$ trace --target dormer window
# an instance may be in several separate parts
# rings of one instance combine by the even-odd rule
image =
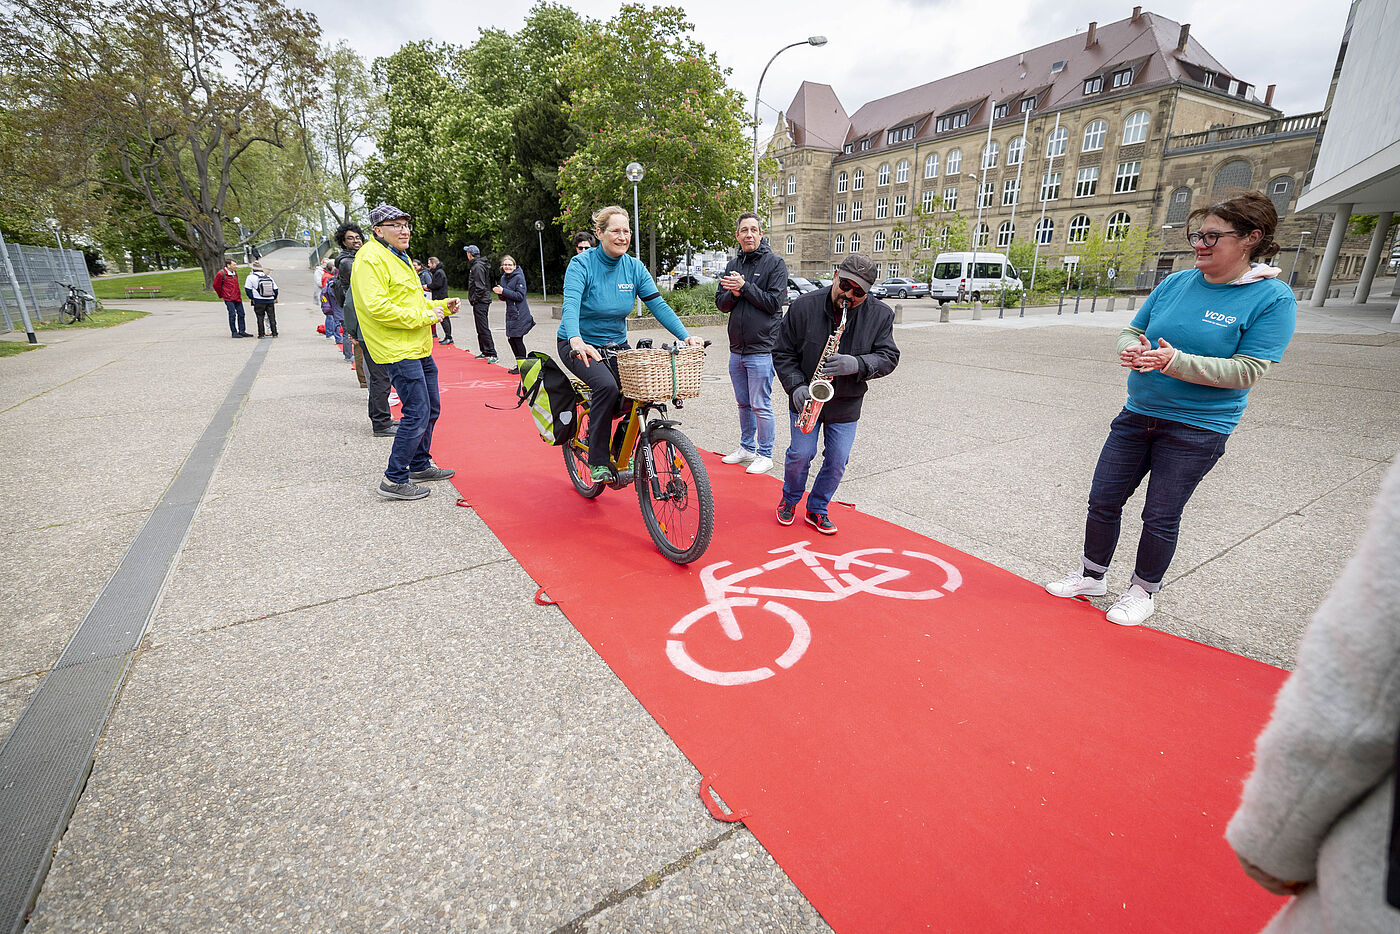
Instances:
[[[1009,112],[1009,103],[997,104],[994,110],[994,120],[1008,116]]]
[[[1103,75],[1097,75],[1085,80],[1083,87],[1083,94],[1088,95],[1101,92],[1103,87]]]
[[[1209,88],[1215,87],[1216,77],[1216,73],[1207,70],[1202,77],[1202,84]]]
[[[843,148],[843,152],[846,154],[850,154],[854,152],[854,143],[846,143]]]
[[[911,124],[890,130],[887,135],[887,144],[892,145],[914,138],[915,133],[915,126]]]
[[[962,127],[968,125],[969,115],[968,111],[964,110],[956,113],[946,115],[938,118],[936,122],[936,132],[942,132]]]
[[[1111,83],[1111,87],[1115,89],[1129,86],[1133,79],[1132,68],[1118,70],[1112,74]]]
[[[1020,102],[1019,112],[1024,113],[1033,110],[1036,104],[1036,99],[1033,95],[1032,97],[1023,98]]]

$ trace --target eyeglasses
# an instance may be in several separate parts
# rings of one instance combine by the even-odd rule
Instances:
[[[1246,235],[1236,231],[1210,231],[1208,232],[1192,232],[1187,234],[1188,243],[1193,247],[1201,245],[1208,247],[1213,247],[1221,236],[1229,236],[1242,237]]]
[[[388,228],[399,229],[410,231],[413,229],[412,224],[408,222],[388,222],[376,226]]]
[[[586,242],[578,242],[575,247],[576,253],[580,253],[585,251],[590,248],[590,244]]]
[[[855,299],[860,299],[866,296],[866,291],[848,280],[838,276],[836,281],[839,285],[841,290]]]
[[[626,236],[630,237],[631,233],[630,228],[611,228],[606,231],[607,235],[622,236]]]

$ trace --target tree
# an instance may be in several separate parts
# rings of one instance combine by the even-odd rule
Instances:
[[[362,58],[343,39],[333,47],[327,46],[322,50],[326,66],[326,80],[321,94],[307,116],[307,127],[314,146],[315,165],[325,175],[326,189],[323,203],[337,225],[348,220],[361,200],[360,195],[365,176],[366,149],[372,144],[375,131],[385,120],[385,99],[370,81],[370,72]]]
[[[712,54],[690,36],[691,26],[680,8],[626,4],[608,24],[592,26],[577,44],[564,70],[572,97],[569,114],[584,134],[584,145],[563,163],[558,182],[567,227],[585,227],[593,210],[609,203],[629,204],[631,192],[623,172],[629,161],[641,162],[647,171],[639,189],[646,209],[635,235],[651,229],[651,261],[681,254],[687,244],[721,243],[732,234],[734,218],[749,206],[750,153],[744,131],[748,125],[741,96],[726,85],[726,74]]]
[[[16,98],[30,127],[39,128],[53,150],[54,171],[70,186],[91,185],[128,192],[142,202],[172,243],[196,256],[209,283],[226,247],[224,218],[237,164],[257,146],[281,148],[293,137],[289,101],[315,87],[320,68],[316,19],[277,0],[136,0],[120,5],[97,0],[73,0],[61,5],[42,0],[10,0],[11,12],[0,29],[0,50],[13,70]],[[230,45],[256,35],[257,55],[230,57]],[[105,172],[99,153],[109,156],[116,172]],[[297,205],[287,204],[278,213],[294,211]]]
[[[926,212],[920,203],[913,206],[908,220],[897,221],[891,230],[902,232],[904,246],[899,256],[908,256],[911,266],[909,273],[913,277],[927,279],[931,275],[933,263],[938,253],[963,249],[969,241],[967,220],[960,213],[947,211],[941,196],[935,196],[932,210]]]

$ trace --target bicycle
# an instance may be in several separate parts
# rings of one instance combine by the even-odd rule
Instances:
[[[87,310],[87,303],[92,302],[96,308],[97,300],[94,296],[73,285],[57,280],[51,280],[68,293],[60,308],[60,318],[65,323],[76,323],[88,319],[92,313]]]
[[[710,542],[714,524],[713,498],[706,469],[694,444],[678,429],[678,420],[667,418],[667,405],[661,401],[620,398],[626,406],[622,420],[614,429],[609,452],[613,479],[593,481],[588,460],[588,434],[591,417],[591,394],[587,385],[571,373],[567,374],[581,398],[574,437],[562,447],[567,473],[576,491],[589,500],[600,495],[605,487],[619,490],[634,485],[647,532],[663,555],[674,563],[684,565],[702,557]],[[616,368],[617,354],[628,352],[626,347],[605,346],[598,349],[604,354],[604,364]],[[682,348],[678,345],[662,345],[674,358]],[[651,349],[650,339],[639,340],[637,350]],[[682,399],[674,397],[669,401],[678,409],[683,408]]]
[[[952,593],[962,585],[962,575],[954,565],[927,553],[879,548],[859,549],[836,556],[812,550],[807,540],[768,551],[781,556],[758,566],[739,570],[722,577],[717,573],[733,563],[725,560],[706,566],[699,572],[707,603],[683,617],[671,628],[666,653],[674,668],[697,680],[726,687],[762,681],[795,664],[805,653],[811,642],[811,629],[804,617],[791,607],[771,599],[761,603],[754,595],[817,602],[837,602],[857,593],[907,600],[932,600]],[[793,632],[786,648],[767,665],[728,671],[702,664],[690,653],[684,640],[694,625],[713,613],[723,634],[732,644],[745,638],[735,610],[751,608],[775,616]],[[820,589],[798,589],[740,585],[744,581],[797,562],[805,565],[819,581]],[[931,571],[937,575],[933,580],[917,574]],[[707,658],[714,658],[713,651],[700,653]],[[822,564],[829,561],[832,571]]]

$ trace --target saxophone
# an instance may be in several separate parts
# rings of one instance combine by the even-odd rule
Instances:
[[[805,434],[809,433],[815,428],[822,406],[834,396],[834,382],[819,375],[826,360],[837,351],[845,327],[850,299],[842,297],[837,327],[823,350],[809,385],[810,398],[805,402],[797,422],[798,429]]]

